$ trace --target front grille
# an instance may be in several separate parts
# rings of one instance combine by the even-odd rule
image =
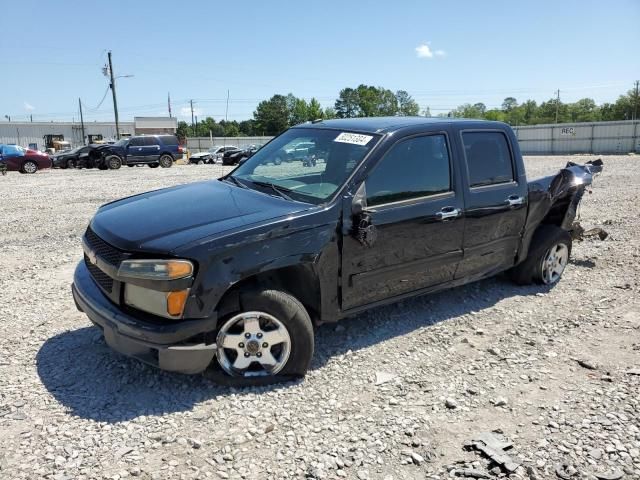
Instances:
[[[112,293],[113,287],[113,279],[105,273],[99,268],[95,265],[91,263],[87,255],[84,255],[84,260],[87,267],[90,273],[98,285],[104,290],[108,293]]]
[[[117,249],[106,242],[96,235],[90,227],[88,227],[85,234],[85,238],[88,245],[94,253],[105,261],[115,266],[117,266],[125,257],[125,253]]]

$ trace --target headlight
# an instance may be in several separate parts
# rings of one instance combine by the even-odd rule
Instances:
[[[131,284],[125,284],[125,303],[128,305],[143,311],[167,318],[176,319],[181,318],[184,310],[189,291],[188,289],[177,291],[163,292],[146,288]]]
[[[118,270],[119,277],[166,281],[179,279],[188,277],[192,275],[194,268],[192,263],[187,260],[124,260],[121,264]]]

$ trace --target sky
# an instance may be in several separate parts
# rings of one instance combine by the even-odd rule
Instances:
[[[113,120],[113,102],[102,70],[111,49],[116,76],[133,75],[116,80],[120,120],[132,120],[134,116],[168,116],[167,97],[170,92],[173,115],[190,122],[189,99],[193,99],[196,116],[240,121],[251,117],[258,102],[278,93],[318,99],[324,107],[332,106],[341,89],[365,84],[409,92],[423,109],[428,106],[432,114],[445,113],[460,104],[482,102],[489,108],[499,107],[505,97],[546,101],[560,88],[561,100],[567,102],[590,96],[598,103],[611,102],[633,87],[633,82],[640,78],[640,0],[485,1],[375,1],[293,0],[251,1],[129,1],[91,2],[71,0],[4,0],[0,47],[0,120],[9,115],[14,120],[78,120],[78,97],[84,105],[85,121]]]

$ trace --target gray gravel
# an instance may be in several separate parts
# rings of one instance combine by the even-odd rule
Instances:
[[[594,237],[574,245],[573,259],[560,284],[550,290],[540,287],[515,287],[501,277],[379,309],[317,330],[316,351],[312,369],[304,381],[289,385],[239,390],[221,387],[201,378],[164,373],[113,353],[73,303],[69,288],[74,267],[81,255],[80,238],[98,205],[129,194],[221,175],[222,166],[177,166],[171,169],[125,168],[118,171],[46,171],[30,176],[13,173],[1,178],[2,208],[0,226],[0,317],[0,478],[253,478],[320,478],[401,479],[494,477],[506,475],[478,451],[462,447],[483,432],[498,430],[514,444],[506,453],[520,466],[510,477],[523,479],[640,478],[640,298],[639,291],[640,175],[638,156],[605,157],[605,171],[583,203],[582,220],[584,227],[603,226],[611,235],[604,242]],[[568,159],[586,161],[588,157],[528,157],[529,176],[551,173]]]

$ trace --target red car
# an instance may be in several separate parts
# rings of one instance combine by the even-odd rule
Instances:
[[[41,169],[47,169],[52,167],[52,162],[50,158],[47,154],[34,150],[28,149],[15,145],[0,144],[0,159],[5,163],[8,171],[17,171],[24,173],[32,174]]]

